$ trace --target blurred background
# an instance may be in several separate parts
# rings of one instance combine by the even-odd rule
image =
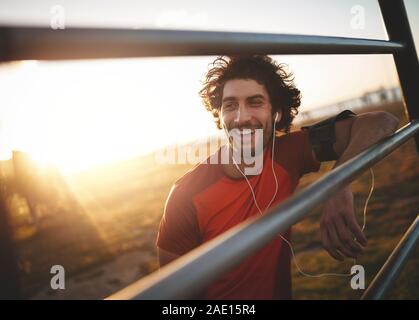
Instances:
[[[0,64],[0,173],[1,189],[10,217],[14,241],[18,254],[19,277],[25,299],[102,299],[158,268],[155,241],[166,198],[173,182],[192,167],[193,163],[169,164],[156,161],[156,153],[167,147],[180,146],[186,149],[221,137],[209,114],[202,105],[198,93],[205,73],[215,56],[199,57],[114,59],[66,61],[21,61]],[[378,4],[375,0],[339,1],[323,0],[219,2],[215,1],[106,1],[4,1],[0,1],[0,25],[50,26],[51,20],[58,11],[65,20],[65,27],[156,28],[308,34],[380,39],[387,39]],[[392,55],[326,55],[294,56],[283,55],[272,58],[287,65],[304,97],[293,130],[346,109],[360,113],[375,110],[386,110],[396,115],[404,126],[407,120]],[[374,167],[376,184],[368,209],[366,233],[369,240],[368,250],[358,263],[365,266],[368,284],[417,214],[419,207],[419,166],[413,140],[409,141]],[[320,208],[294,227],[294,243],[299,263],[307,273],[348,272],[352,261],[337,264],[322,250],[318,231]],[[294,295],[296,299],[357,299],[362,293],[351,289],[347,278],[304,279],[293,269]],[[391,298],[419,299],[419,257],[417,249],[399,279]],[[353,183],[356,210],[361,222],[363,205],[370,189],[371,177],[368,171]],[[66,290],[50,290],[51,265],[62,264],[66,271]],[[419,38],[419,1],[405,0],[417,49]],[[305,176],[300,183],[300,189],[315,181],[332,167],[333,163],[323,163],[320,172]],[[355,29],[352,23],[354,6],[360,6],[364,11],[365,23]]]

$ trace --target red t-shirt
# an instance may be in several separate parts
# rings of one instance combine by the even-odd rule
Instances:
[[[168,197],[160,226],[156,244],[160,248],[178,255],[182,255],[203,243],[215,237],[252,216],[260,214],[255,204],[248,184],[245,179],[231,179],[223,172],[221,164],[200,163],[175,182]],[[226,273],[208,288],[205,295],[205,299],[291,299],[290,251],[287,245],[280,237],[276,237],[259,251],[246,259],[238,266]],[[274,165],[279,187],[271,208],[292,195],[301,176],[306,173],[318,171],[321,164],[313,157],[307,131],[295,131],[276,138],[275,146]],[[264,210],[273,197],[275,190],[275,182],[271,168],[272,146],[264,149],[263,168],[259,175],[251,176],[249,180],[254,190],[259,207]],[[284,235],[290,239],[290,229]]]

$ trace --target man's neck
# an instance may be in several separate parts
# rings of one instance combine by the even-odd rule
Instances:
[[[230,178],[240,180],[240,179],[244,179],[245,169],[248,168],[253,168],[258,161],[254,160],[256,162],[249,164],[244,163],[244,161],[240,161],[242,162],[238,164],[236,160],[237,166],[233,161],[233,153],[230,147],[229,149],[229,160],[227,164],[222,164],[222,169],[225,174]],[[266,146],[263,150],[257,157],[262,157],[262,161],[263,160],[263,156],[266,149]],[[249,175],[250,178],[254,175]],[[239,169],[237,167],[238,165]],[[224,146],[227,147],[229,146]]]

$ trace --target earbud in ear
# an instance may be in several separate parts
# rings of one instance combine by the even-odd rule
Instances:
[[[275,117],[275,122],[277,122],[279,118],[279,112],[276,112]]]

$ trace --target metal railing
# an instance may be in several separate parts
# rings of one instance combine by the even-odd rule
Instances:
[[[160,30],[146,29],[138,30],[86,29],[76,28],[60,30],[53,30],[48,28],[6,27],[0,27],[1,40],[0,47],[0,61],[39,59],[57,60],[66,59],[111,58],[130,57],[211,55],[222,54],[247,54],[251,53],[270,54],[364,54],[396,53],[403,51],[404,45],[400,42],[339,37],[299,35],[228,32],[196,31],[186,30]]]
[[[197,294],[224,272],[226,272],[267,243],[280,233],[285,231],[305,216],[309,210],[320,204],[335,192],[353,180],[365,170],[379,161],[419,131],[419,121],[415,121],[400,129],[393,135],[381,141],[338,167],[319,180],[276,207],[268,210],[266,214],[249,219],[180,258],[176,261],[164,267],[157,272],[135,283],[110,297],[110,299],[179,299],[190,298]]]
[[[374,300],[383,299],[391,288],[397,277],[400,273],[403,266],[415,248],[416,245],[419,238],[419,217],[418,215],[404,235],[378,273],[360,299],[372,299]]]
[[[410,122],[391,136],[386,138],[329,173],[318,181],[276,207],[269,210],[265,215],[247,220],[154,273],[142,279],[108,298],[111,299],[180,299],[192,297],[199,293],[224,272],[231,269],[272,239],[304,217],[308,211],[325,200],[335,192],[353,180],[363,172],[412,137],[416,138],[416,144],[419,151],[419,93],[416,89],[419,79],[419,69],[418,60],[404,5],[402,0],[378,0],[389,37],[389,41],[318,36],[250,33],[194,31],[155,30],[68,29],[52,30],[45,28],[11,27],[0,27],[0,61],[6,61],[26,59],[70,59],[165,56],[241,54],[393,54]],[[399,245],[396,250],[396,261],[404,261],[417,240],[417,231],[413,231],[414,236],[408,236],[407,245]],[[397,272],[391,272],[392,276],[386,276],[387,271],[383,271],[381,276],[373,283],[375,292],[387,291]],[[389,263],[391,270],[400,270],[402,263]],[[390,281],[380,280],[390,278]]]

